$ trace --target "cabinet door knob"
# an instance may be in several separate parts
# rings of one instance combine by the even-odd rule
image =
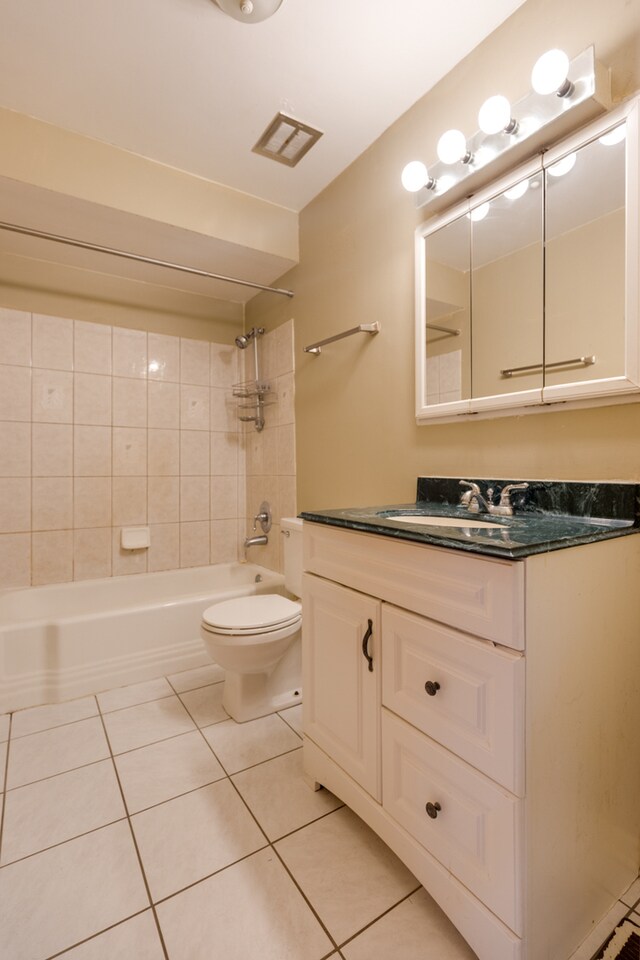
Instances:
[[[441,806],[438,802],[434,803],[428,802],[426,805],[426,811],[428,815],[431,819],[436,819],[440,810],[441,812]]]
[[[373,623],[371,619],[368,619],[368,627],[362,641],[362,652],[368,663],[368,670],[373,673],[373,657],[369,655],[368,647],[368,643],[373,631]]]
[[[436,681],[427,681],[425,684],[425,689],[426,693],[430,696],[435,696],[437,692],[440,688],[440,684]]]

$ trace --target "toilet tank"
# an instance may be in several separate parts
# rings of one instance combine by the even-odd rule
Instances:
[[[301,597],[302,591],[302,574],[303,570],[302,551],[302,531],[303,521],[298,518],[281,518],[281,528],[283,535],[284,575],[285,585],[288,591],[297,597]]]

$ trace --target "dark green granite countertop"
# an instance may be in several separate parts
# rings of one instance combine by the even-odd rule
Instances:
[[[303,520],[420,543],[509,559],[519,559],[535,554],[638,533],[640,529],[638,513],[639,487],[634,484],[574,484],[531,481],[532,489],[525,495],[514,496],[514,517],[470,513],[459,505],[459,480],[418,478],[418,492],[423,495],[433,493],[433,499],[419,499],[413,503],[312,511],[305,511],[300,514]],[[431,526],[394,520],[394,516],[410,514],[453,517],[496,524],[490,528],[463,528]],[[496,494],[507,481],[481,481],[483,491],[488,484],[495,484]],[[605,515],[595,515],[594,510]]]

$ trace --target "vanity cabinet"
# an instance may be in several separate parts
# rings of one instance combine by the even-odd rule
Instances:
[[[639,612],[634,598],[640,561],[640,537],[626,537],[538,555],[517,561],[497,559],[304,521],[304,760],[307,779],[330,789],[363,818],[402,859],[457,926],[481,960],[566,960],[638,874],[640,827],[640,758],[637,740],[640,718],[637,678],[640,673]]]

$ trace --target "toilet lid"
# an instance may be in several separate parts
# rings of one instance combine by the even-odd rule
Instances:
[[[302,608],[300,603],[275,594],[238,597],[212,605],[204,611],[203,621],[212,628],[227,633],[253,633],[286,627],[300,618]]]

